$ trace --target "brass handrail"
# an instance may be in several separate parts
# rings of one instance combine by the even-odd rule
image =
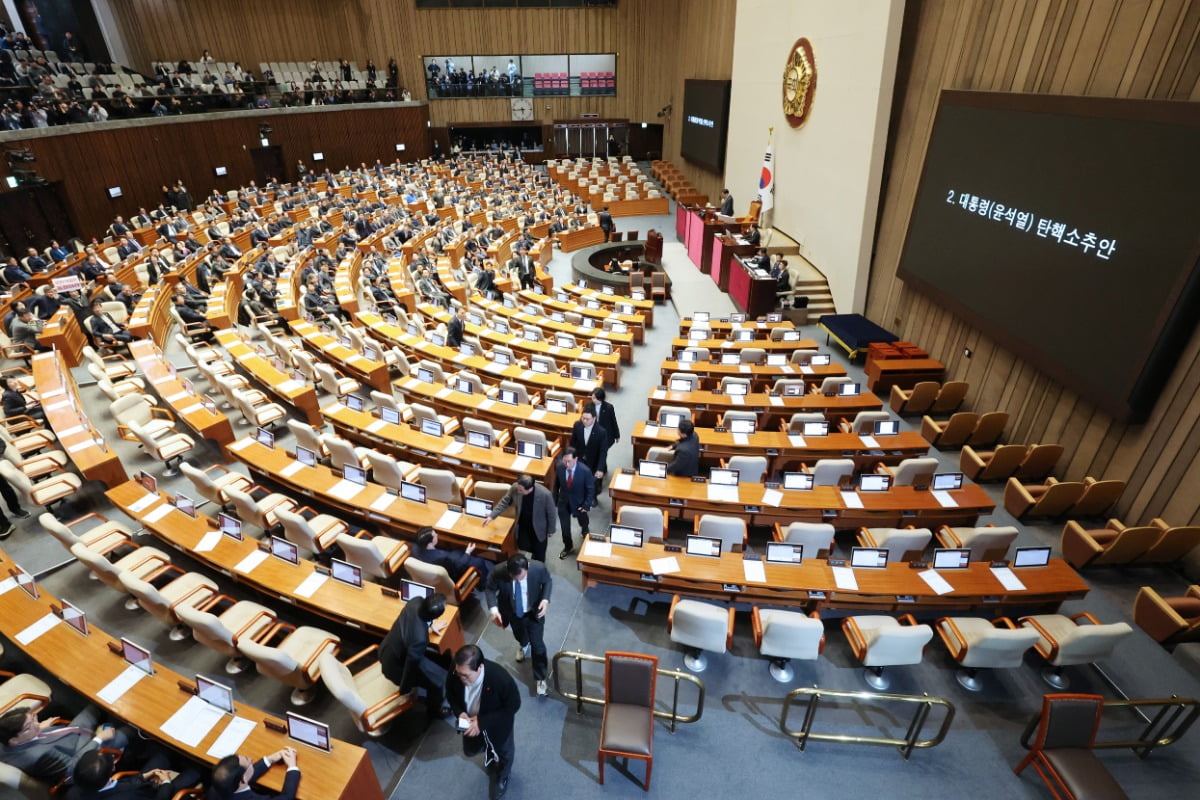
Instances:
[[[790,738],[795,739],[798,747],[804,751],[808,740],[856,744],[896,746],[907,761],[914,748],[930,748],[942,742],[956,713],[954,705],[945,699],[923,695],[908,695],[862,691],[848,691],[824,689],[815,686],[811,688],[801,687],[790,692],[785,696],[779,724],[780,730]],[[811,732],[820,700],[825,697],[869,701],[889,701],[916,704],[917,706],[904,738],[853,735]],[[918,739],[931,709],[934,705],[946,708],[946,712],[940,727],[932,739]],[[807,697],[803,726],[798,730],[790,729],[787,724],[788,715],[793,704],[802,696]]]
[[[702,717],[705,695],[705,687],[700,679],[690,674],[672,669],[656,668],[657,676],[673,679],[671,711],[653,709],[653,714],[657,717],[669,720],[669,731],[674,734],[677,723],[690,723],[698,721]],[[560,651],[553,656],[553,679],[555,691],[570,700],[576,701],[577,713],[582,713],[584,704],[605,705],[606,701],[603,697],[592,697],[583,694],[583,662],[605,664],[605,657],[574,651]],[[685,681],[695,685],[698,692],[695,712],[687,715],[678,714],[680,681]],[[559,670],[559,662],[565,659],[574,660],[575,692],[564,691],[561,686]]]
[[[1164,699],[1141,699],[1103,700],[1102,711],[1113,709],[1132,708],[1149,722],[1137,739],[1104,741],[1097,740],[1091,747],[1095,748],[1130,748],[1141,759],[1145,759],[1154,749],[1171,745],[1183,737],[1200,715],[1200,701],[1194,698],[1181,698],[1174,696]],[[1039,713],[1031,722],[1022,736],[1021,743],[1026,750],[1030,748],[1029,741],[1041,718]],[[1140,708],[1159,705],[1159,711],[1151,718],[1141,714]]]

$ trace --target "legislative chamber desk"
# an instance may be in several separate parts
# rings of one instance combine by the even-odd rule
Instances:
[[[587,308],[598,310],[603,306],[617,307],[621,304],[626,304],[633,307],[633,311],[643,317],[647,328],[653,327],[654,301],[645,298],[637,299],[627,295],[620,295],[581,286],[577,282],[558,286],[556,290],[574,297]],[[625,320],[622,316],[617,318]]]
[[[538,302],[548,312],[572,313],[580,315],[583,319],[591,319],[598,330],[605,320],[621,321],[626,324],[634,342],[639,344],[643,343],[645,336],[645,318],[640,314],[621,314],[603,310],[598,302],[595,308],[591,308],[572,299],[570,295],[560,290],[556,291],[553,296],[529,290],[522,290],[517,297],[523,302]]]
[[[310,594],[297,591],[314,573],[317,563],[303,559],[295,566],[272,556],[247,573],[238,571],[237,566],[258,547],[258,541],[248,536],[240,541],[222,535],[212,549],[201,551],[196,549],[204,537],[218,529],[216,521],[202,514],[194,518],[175,509],[155,521],[156,509],[171,505],[169,496],[160,492],[157,500],[136,481],[130,481],[107,492],[106,496],[126,515],[136,520],[161,541],[194,559],[258,592],[344,625],[380,636],[386,634],[404,605],[402,600],[384,595],[382,585],[365,579],[361,590],[329,578]],[[441,619],[447,625],[440,635],[431,631],[431,641],[439,650],[452,653],[465,642],[457,605],[448,605]]]
[[[119,655],[110,651],[109,645],[120,646],[119,641],[89,620],[90,635],[85,638],[65,624],[58,624],[24,646],[18,643],[15,636],[51,613],[53,605],[61,605],[40,586],[40,597],[35,601],[17,587],[0,593],[0,633],[57,678],[108,713],[201,764],[213,765],[226,754],[212,755],[207,754],[234,717],[225,717],[193,748],[161,733],[162,726],[189,698],[179,687],[179,682],[191,683],[194,675],[180,675],[157,662],[154,675],[144,677],[112,703],[100,699],[100,692],[129,666]],[[299,760],[302,776],[296,796],[301,800],[383,800],[380,785],[365,749],[336,739],[328,753],[303,746]],[[267,729],[264,719],[282,723],[282,716],[235,702],[235,715],[256,723],[236,751],[257,757],[295,744],[285,734]],[[264,774],[257,784],[275,791],[282,789],[285,771],[277,767]],[[0,551],[0,571],[6,577],[18,565]]]
[[[747,341],[737,341],[730,339],[714,339],[694,340],[688,337],[675,337],[672,341],[672,347],[675,352],[689,347],[704,348],[715,354],[722,352],[738,352],[747,348],[754,348],[761,349],[767,352],[783,353],[789,356],[796,350],[818,350],[819,345],[815,340],[807,338],[791,341],[775,341],[758,339]]]
[[[736,487],[736,500],[712,499],[709,484],[701,480],[671,476],[661,479],[647,478],[621,471],[612,473],[609,485],[614,514],[624,504],[664,509],[669,517],[688,520],[705,513],[740,517],[749,525],[769,526],[777,522],[785,526],[795,521],[832,524],[837,529],[856,529],[860,527],[903,527],[934,528],[941,525],[974,526],[981,515],[991,514],[995,504],[979,485],[969,482],[960,489],[948,493],[958,505],[943,508],[932,492],[905,486],[882,492],[845,492],[860,499],[863,508],[850,507],[837,487],[816,487],[810,491],[770,489],[763,483],[743,483]]]
[[[314,502],[351,516],[365,527],[397,538],[411,539],[422,526],[433,526],[441,539],[459,548],[475,543],[477,555],[494,560],[502,560],[517,553],[512,519],[496,519],[485,527],[479,519],[452,512],[446,504],[432,499],[423,504],[389,494],[383,485],[369,482],[352,496],[339,495],[340,473],[326,466],[304,467],[281,447],[269,448],[249,438],[239,440],[229,447],[232,455],[246,466],[253,477],[285,487],[287,495],[297,498],[307,497]]]
[[[734,256],[745,257],[755,254],[757,247],[740,240],[742,238],[721,233],[714,238],[710,276],[721,291],[728,292],[730,288],[730,274]]]
[[[369,359],[351,347],[347,347],[335,336],[310,322],[302,320],[294,320],[289,323],[290,330],[302,340],[305,346],[316,355],[337,368],[339,372],[354,379],[363,385],[385,393],[390,392],[390,382],[388,366],[384,361]]]
[[[202,403],[203,395],[195,391],[189,391],[157,346],[151,340],[134,340],[129,346],[131,354],[146,377],[147,382],[170,409],[196,436],[211,440],[223,449],[234,440],[232,425],[226,415],[219,411],[209,411]]]
[[[736,603],[799,606],[807,612],[826,609],[857,612],[880,611],[887,613],[927,612],[932,615],[950,612],[972,612],[990,617],[1016,609],[1031,613],[1054,613],[1063,601],[1082,598],[1090,587],[1065,561],[1053,558],[1046,567],[1014,570],[1025,590],[1007,590],[984,562],[972,562],[966,570],[938,571],[954,590],[938,596],[908,563],[889,563],[885,569],[854,569],[857,590],[838,589],[832,569],[824,559],[806,559],[799,566],[763,562],[766,583],[747,581],[741,553],[724,552],[717,558],[665,551],[663,543],[648,542],[641,548],[612,545],[610,556],[589,553],[591,543],[585,542],[576,560],[586,589],[601,584]],[[654,576],[651,560],[674,556],[680,571]]]
[[[729,295],[739,309],[751,316],[758,316],[778,308],[777,283],[766,270],[758,269],[748,264],[741,258],[734,258],[730,260],[729,273]]]
[[[506,317],[510,322],[510,329],[519,325],[540,328],[544,335],[552,341],[556,333],[570,334],[578,340],[589,342],[594,339],[602,339],[610,342],[615,353],[619,354],[621,363],[632,363],[632,346],[635,340],[634,334],[631,330],[621,333],[603,329],[602,323],[590,328],[574,325],[565,321],[558,322],[546,315],[532,314],[522,308],[509,308],[502,303],[475,295],[471,301],[471,305],[482,309],[494,316]]]
[[[472,416],[504,428],[510,429],[518,425],[535,429],[544,432],[550,440],[557,440],[565,447],[568,443],[578,416],[572,408],[566,413],[554,413],[530,404],[509,404],[487,396],[461,393],[441,383],[425,383],[412,376],[395,380],[394,387],[409,403],[414,401],[432,405],[438,413],[456,417]]]
[[[854,417],[859,411],[881,411],[883,402],[874,394],[867,392],[851,396],[829,396],[810,393],[805,395],[785,396],[755,392],[742,396],[703,390],[687,392],[674,392],[667,389],[654,389],[648,399],[650,418],[657,419],[660,408],[665,405],[686,407],[693,411],[695,425],[715,426],[724,412],[729,410],[748,411],[758,414],[758,429],[767,429],[788,421],[794,412],[821,412],[831,421]]]
[[[105,443],[102,435],[91,422],[78,393],[76,382],[64,362],[61,351],[37,353],[31,358],[32,375],[47,423],[57,438],[60,445],[85,479],[98,481],[111,488],[125,482],[128,478],[118,454]]]
[[[736,377],[751,380],[751,392],[764,392],[770,390],[778,379],[805,380],[806,387],[817,386],[827,377],[846,377],[847,371],[841,364],[832,363],[815,367],[790,363],[780,366],[741,364],[723,364],[713,361],[681,362],[665,358],[660,369],[662,385],[667,386],[671,375],[675,373],[690,373],[699,379],[701,389],[717,389],[724,377]]]
[[[684,335],[693,327],[704,328],[719,333],[726,334],[726,338],[735,330],[751,330],[755,332],[755,338],[764,339],[769,339],[772,331],[777,330],[799,330],[791,320],[783,319],[772,322],[764,318],[749,318],[744,322],[732,322],[729,317],[712,318],[701,321],[695,321],[691,315],[682,317],[679,323],[679,332]]]
[[[941,382],[945,375],[945,364],[937,359],[929,358],[898,358],[872,359],[868,358],[864,368],[868,379],[868,387],[873,391],[888,392],[892,386],[898,386],[903,389],[911,389],[920,381],[932,381]]]
[[[252,378],[254,383],[291,407],[303,414],[307,423],[317,428],[323,424],[320,413],[315,387],[305,381],[295,380],[287,373],[277,369],[270,359],[245,342],[235,329],[215,330],[216,340],[232,359]]]
[[[916,431],[903,431],[896,435],[874,437],[878,447],[868,447],[857,434],[834,431],[823,437],[793,435],[777,430],[758,430],[751,434],[736,434],[708,427],[696,427],[695,432],[699,438],[701,464],[717,467],[717,461],[739,455],[767,457],[767,474],[790,468],[794,470],[799,463],[810,465],[821,459],[852,458],[859,470],[865,470],[880,462],[894,465],[906,458],[924,456],[931,445]],[[678,440],[678,430],[638,421],[634,427],[632,441],[635,461],[645,458],[650,447],[672,445]]]

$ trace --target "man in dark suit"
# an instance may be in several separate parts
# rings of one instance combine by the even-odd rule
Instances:
[[[519,253],[514,259],[517,263],[517,273],[522,289],[533,290],[535,283],[535,275],[536,275],[534,263],[526,248],[522,247]]]
[[[598,222],[604,234],[604,241],[610,241],[615,228],[613,220],[609,212],[609,206],[604,206],[602,210],[598,215]]]
[[[564,559],[574,553],[571,529],[572,516],[578,521],[581,527],[582,534],[585,538],[590,530],[588,512],[595,503],[595,484],[592,471],[578,459],[576,450],[572,447],[568,447],[563,450],[556,472],[556,482],[557,504],[564,548],[559,557]]]
[[[382,641],[379,651],[379,662],[383,675],[405,693],[424,687],[426,694],[426,715],[430,721],[441,719],[447,673],[446,665],[438,663],[436,651],[429,651],[429,632],[431,628],[439,632],[436,621],[445,612],[446,598],[441,594],[432,594],[418,601],[414,600],[407,603]]]
[[[64,795],[65,800],[169,800],[176,792],[194,785],[200,780],[199,771],[189,767],[181,772],[170,771],[168,759],[160,752],[155,762],[158,766],[151,766],[150,761],[141,768],[141,772],[114,779],[114,761],[112,755],[92,749],[80,757],[72,774],[73,784]]]
[[[589,404],[584,407],[579,421],[574,424],[569,445],[574,448],[579,458],[592,472],[597,481],[602,480],[608,470],[606,456],[612,442],[603,426],[597,424],[597,414],[594,405]]]
[[[689,420],[685,419],[680,422],[679,429],[679,439],[673,447],[674,455],[673,459],[667,467],[667,474],[683,477],[693,477],[699,472],[699,440],[694,431],[694,424]]]
[[[66,726],[53,724],[51,720],[40,721],[36,710],[19,708],[6,712],[0,719],[0,760],[39,780],[54,783],[66,777],[74,768],[79,758],[85,753],[101,747],[123,749],[128,742],[125,734],[119,732],[110,725],[100,725],[101,713],[99,708],[90,705]]]
[[[495,504],[489,517],[483,521],[484,527],[500,515],[512,504],[516,503],[517,528],[516,538],[518,549],[529,551],[536,561],[544,562],[548,539],[555,533],[557,524],[556,503],[554,496],[544,485],[537,483],[530,474],[522,474],[505,495]]]
[[[548,656],[544,640],[545,615],[548,608],[552,586],[551,576],[543,563],[529,560],[525,555],[518,553],[494,569],[485,587],[487,604],[493,621],[499,626],[510,627],[519,645],[516,659],[519,663],[530,657],[538,696],[547,695]]]
[[[446,346],[457,349],[463,342],[463,338],[465,331],[465,322],[467,313],[464,305],[458,305],[447,326]]]
[[[726,216],[733,216],[734,212],[733,199],[728,189],[722,189],[722,200],[719,212],[720,214]]]
[[[439,541],[435,528],[426,525],[417,531],[416,538],[412,544],[411,555],[423,562],[443,567],[456,583],[469,568],[474,567],[480,575],[481,582],[486,583],[492,568],[492,562],[474,555],[475,543],[470,544],[462,551],[442,549],[438,547]]]
[[[458,728],[462,735],[464,756],[472,757],[484,751],[491,785],[489,795],[492,800],[499,800],[506,791],[515,754],[513,731],[515,716],[521,705],[520,694],[513,679],[499,664],[484,659],[481,651],[476,645],[465,645],[456,652],[454,674],[447,679],[446,694],[452,713],[458,718]]]
[[[752,223],[749,231],[745,237],[748,245],[759,246],[761,239],[761,233],[757,224],[758,223]]]
[[[207,800],[279,800],[294,800],[301,776],[297,761],[297,754],[294,748],[286,747],[255,762],[242,755],[230,755],[221,759],[214,768]],[[274,765],[281,762],[285,764],[287,770],[282,791],[276,795],[260,794],[249,787]]]
[[[596,412],[597,423],[608,433],[610,447],[620,440],[620,431],[615,409],[612,403],[606,401],[606,389],[597,386],[592,393],[592,399]]]

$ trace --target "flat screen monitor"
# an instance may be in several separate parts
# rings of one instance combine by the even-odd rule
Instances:
[[[273,450],[275,438],[273,432],[261,427],[257,429],[255,438],[258,443]]]
[[[581,321],[581,327],[584,329],[593,329],[597,326],[595,320],[589,317],[584,317]]]
[[[64,599],[62,602],[62,619],[64,623],[77,632],[84,636],[88,636],[90,631],[85,613],[80,609]]]
[[[616,306],[618,313],[626,315],[633,315],[636,311],[631,303],[617,303]],[[644,299],[642,298],[634,298],[637,299]]]
[[[800,564],[803,560],[803,546],[785,542],[767,542],[766,558],[767,562],[785,564]]]
[[[469,358],[474,356],[475,352],[474,347],[470,344],[463,342],[459,347],[459,353],[463,356]]]
[[[484,323],[484,318],[480,315],[471,311],[467,316],[467,319],[470,324],[478,326],[482,326]]]
[[[678,358],[679,363],[694,363],[696,360],[696,352],[691,350],[685,349],[679,353]]]
[[[750,329],[739,329],[734,332],[734,341],[741,342],[753,341],[755,337],[755,332]]]
[[[947,548],[937,548],[934,552],[934,556],[932,564],[933,568],[939,570],[945,570],[966,569],[969,564],[971,550],[967,549]]]
[[[177,493],[174,500],[174,504],[177,509],[195,519],[197,513],[195,501],[186,495],[181,493]]]
[[[571,378],[575,380],[595,380],[595,373],[591,367],[575,365],[571,367]]]
[[[644,531],[640,528],[616,524],[613,524],[610,529],[609,538],[612,544],[633,547],[643,547]]]
[[[498,395],[500,402],[511,405],[517,405],[519,401],[518,395],[515,390],[501,388]]]
[[[891,480],[891,476],[889,475],[867,473],[859,476],[858,486],[858,490],[862,492],[881,492],[886,491],[890,488]]]
[[[366,486],[366,471],[360,467],[348,464],[344,466],[343,478],[352,483],[362,486]]]
[[[334,558],[331,561],[331,576],[334,580],[359,588],[363,586],[362,572],[360,568],[350,563],[340,559]]]
[[[234,713],[234,698],[232,688],[211,680],[201,675],[196,675],[196,696],[210,705],[228,714]]]
[[[810,473],[798,472],[785,472],[783,478],[783,488],[787,490],[811,490],[814,485],[814,475]]]
[[[430,369],[422,367],[418,367],[416,376],[419,381],[426,383],[432,383],[435,381],[435,377],[433,373]]]
[[[783,321],[783,317],[782,313],[778,312],[772,312],[767,314],[766,319],[767,323],[778,323]]]
[[[888,559],[888,549],[882,548],[853,547],[851,551],[851,567],[856,568],[882,569],[886,568]]]
[[[400,424],[400,414],[399,410],[388,406],[384,406],[380,408],[380,419],[386,423],[396,425]]]
[[[697,311],[693,313],[692,318],[693,323],[706,322],[711,319],[711,313],[707,311]]]
[[[666,478],[666,474],[667,463],[645,460],[638,461],[638,472],[639,476],[649,478]]]
[[[828,366],[831,362],[831,358],[830,354],[815,353],[811,357],[808,363],[812,366]]]
[[[961,489],[964,475],[958,472],[953,473],[938,473],[933,476],[930,488],[935,491],[949,491]]]
[[[566,303],[570,302],[569,297],[565,292],[560,291],[555,293],[555,301],[562,303]]]
[[[746,320],[746,313],[734,313],[730,315],[729,320],[731,323],[738,324],[743,324]]]
[[[691,341],[705,341],[710,334],[709,329],[705,328],[693,327],[689,329],[688,338]]]
[[[838,385],[837,392],[838,396],[846,397],[849,396],[858,396],[861,392],[861,386],[857,383],[844,383]]]
[[[551,398],[547,398],[545,402],[545,407],[548,412],[559,414],[566,414],[568,410],[567,402],[563,400]]]
[[[590,299],[585,302],[585,307],[590,310],[599,310],[601,307],[601,301],[594,299]]]
[[[503,307],[509,309],[515,309],[515,303],[513,299],[508,297],[504,297],[502,303]]]
[[[493,350],[491,357],[495,363],[501,366],[506,366],[511,363],[511,359],[508,353],[500,351]]]
[[[557,336],[555,342],[556,346],[560,348],[570,349],[575,347],[576,343],[572,339],[562,336]]]
[[[154,664],[149,650],[137,645],[125,638],[121,638],[122,657],[129,664],[136,667],[149,675],[154,675]]]
[[[739,396],[743,397],[749,394],[749,384],[740,382],[731,382],[726,384],[725,390],[728,395],[733,396]]]
[[[509,327],[506,322],[502,321],[496,321],[494,327],[497,333],[504,335],[508,335],[510,331]]]
[[[734,486],[738,485],[740,477],[740,470],[717,468],[713,468],[710,472],[710,483],[714,485]]]
[[[316,452],[302,446],[296,446],[296,460],[303,465],[309,467],[315,467],[317,462]]]
[[[360,412],[364,410],[364,401],[356,395],[348,394],[343,397],[344,404],[347,408],[353,411]]]
[[[231,516],[224,513],[218,513],[217,520],[219,529],[222,534],[238,541],[243,540],[242,528],[241,521]]]
[[[660,415],[659,425],[668,428],[678,428],[683,419],[681,414],[673,412],[665,412]]]
[[[602,294],[608,296],[613,296],[615,293],[614,288],[610,286],[604,286],[600,288]]]
[[[270,549],[271,555],[290,564],[296,565],[299,564],[299,551],[297,545],[282,537],[276,536],[270,536]]]
[[[1012,566],[1016,568],[1042,567],[1047,566],[1050,558],[1051,551],[1051,547],[1018,547],[1015,551]]]
[[[685,378],[676,378],[670,378],[668,389],[671,391],[676,392],[690,392],[692,388],[692,380]]]
[[[474,393],[474,384],[468,379],[459,377],[455,379],[454,387],[458,392],[469,395]]]
[[[542,443],[523,440],[516,443],[516,448],[518,456],[534,459],[541,459],[543,456],[543,448]]]
[[[401,579],[400,590],[401,599],[407,602],[418,600],[431,595],[434,593],[434,587],[405,579]]]
[[[540,340],[540,335],[538,331],[529,329],[524,329],[523,336],[524,340],[532,342],[536,342]]]
[[[768,366],[777,367],[786,366],[789,357],[783,353],[768,353],[766,359],[766,363]]]
[[[719,557],[721,553],[722,540],[714,537],[693,536],[689,535],[686,539],[685,552],[689,555],[711,557]]]
[[[492,438],[489,433],[480,431],[468,430],[466,433],[466,443],[471,446],[487,449],[491,447],[492,443]]]
[[[401,481],[400,495],[403,499],[421,503],[426,503],[426,489],[422,485],[409,482]]]
[[[441,334],[437,332],[431,332],[430,339],[433,344],[437,346],[445,346],[445,337]]]
[[[781,340],[785,342],[792,342],[800,340],[800,332],[796,330],[786,330],[781,335]]]
[[[467,516],[483,519],[490,517],[494,504],[490,501],[485,499],[474,497],[466,497],[464,500],[464,511]]]
[[[420,419],[420,430],[424,434],[440,438],[443,434],[443,426],[440,421],[425,417]]]
[[[339,346],[348,349],[353,349],[353,344],[351,340],[348,336],[342,336],[337,339]]]
[[[194,386],[191,381],[185,378],[180,379],[180,380],[183,391],[190,395],[195,395],[196,393]]]
[[[875,436],[893,436],[899,434],[899,422],[896,420],[887,420],[883,421],[876,421],[873,427]]]
[[[740,355],[736,353],[722,353],[719,362],[722,365],[739,365],[741,362]]]
[[[786,397],[791,397],[802,396],[804,393],[804,386],[802,382],[790,382],[784,384],[782,387],[782,395]]]
[[[612,333],[623,334],[627,332],[627,324],[621,321],[612,321],[610,324],[610,329]]]
[[[829,422],[803,422],[802,434],[806,437],[820,437],[827,436],[829,432]]]
[[[753,434],[756,429],[756,421],[752,419],[742,419],[733,419],[729,421],[729,428],[732,434]]]
[[[330,752],[332,748],[332,739],[328,724],[303,717],[288,710],[286,714],[288,737],[296,741],[324,752]]]
[[[549,364],[541,360],[532,360],[530,365],[533,372],[541,374],[547,374],[551,371]]]
[[[413,336],[419,336],[420,330],[414,323],[408,323],[406,326],[406,333]]]
[[[364,346],[362,352],[364,358],[368,360],[378,362],[380,359],[379,352],[374,348],[370,346]]]

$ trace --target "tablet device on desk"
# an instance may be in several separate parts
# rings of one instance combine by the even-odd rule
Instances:
[[[418,367],[416,376],[419,381],[426,383],[433,383],[435,379],[433,372],[427,368],[423,367]]]
[[[400,495],[403,499],[421,503],[426,503],[426,489],[422,485],[401,480]]]
[[[788,383],[783,386],[783,396],[787,397],[789,396],[794,397],[804,395],[804,387],[802,383]]]
[[[295,452],[297,461],[303,465],[309,467],[315,467],[317,462],[316,453],[311,450],[301,446],[297,446]]]
[[[557,302],[564,303],[570,302],[569,297],[565,292],[560,291],[555,293],[555,298]]]
[[[746,313],[734,313],[730,315],[729,321],[732,323],[736,323],[740,324],[746,321]]]
[[[642,547],[644,538],[644,529],[628,526],[613,524],[610,529],[609,538],[612,544],[633,547]]]
[[[861,392],[861,386],[857,383],[838,384],[837,391],[838,396],[846,397],[847,396],[858,396]]]
[[[361,486],[366,486],[366,471],[357,466],[347,464],[344,468],[343,475],[343,479]]]
[[[155,477],[143,471],[138,474],[138,481],[147,492],[152,493],[157,493],[157,482]]]
[[[334,558],[331,561],[331,577],[337,581],[361,589],[363,585],[361,568],[340,559]]]
[[[804,437],[823,437],[829,435],[829,424],[826,420],[825,422],[807,422],[803,423],[802,433]]]
[[[66,625],[84,636],[88,636],[90,633],[85,613],[80,609],[64,599],[62,602],[61,618]]]
[[[719,364],[724,365],[736,365],[740,364],[740,355],[736,353],[722,353]]]
[[[788,358],[786,354],[780,353],[768,353],[766,359],[766,365],[775,367],[786,366]]]
[[[486,449],[490,448],[492,444],[492,438],[490,434],[485,432],[470,430],[466,432],[466,444],[476,447]]]
[[[431,595],[434,593],[434,588],[430,586],[402,578],[400,586],[400,597],[406,602],[410,602],[414,600],[418,600]]]
[[[891,482],[891,475],[872,474],[868,473],[859,476],[858,487],[858,491],[863,492],[881,492],[886,491],[890,488]]]
[[[364,402],[361,397],[352,394],[344,395],[343,403],[347,408],[353,411],[360,412],[364,410]]]
[[[896,420],[887,420],[885,421],[878,421],[874,423],[874,436],[893,436],[899,434],[899,422]]]
[[[275,438],[272,432],[264,428],[259,427],[256,432],[255,440],[260,444],[273,450]]]
[[[362,353],[364,358],[371,361],[379,361],[380,359],[379,352],[375,349],[369,346],[364,346]]]
[[[379,408],[380,419],[387,423],[395,425],[400,424],[400,413],[397,409],[387,406],[383,406]]]
[[[594,329],[596,325],[595,320],[589,317],[584,317],[581,321],[581,327],[584,329]]]
[[[632,315],[635,313],[635,309],[633,305],[628,303],[617,303],[617,309],[618,313],[626,315]],[[640,293],[636,293],[634,298],[639,300],[644,299],[644,293],[642,297],[635,296]]]
[[[954,473],[938,473],[933,476],[931,483],[931,490],[938,491],[948,491],[961,489],[964,475],[959,472]]]
[[[1015,551],[1012,567],[1017,568],[1043,567],[1047,566],[1050,558],[1051,548],[1047,547],[1018,547]]]
[[[678,429],[683,418],[681,414],[672,412],[666,412],[661,415],[659,423],[660,427],[673,428]]]
[[[735,382],[726,385],[725,390],[728,395],[733,396],[746,396],[749,392],[749,385],[745,383]]]
[[[706,322],[710,320],[711,316],[709,311],[695,311],[692,316],[692,322]]]
[[[330,735],[329,726],[324,723],[309,719],[288,711],[286,715],[288,736],[296,741],[324,752],[330,752],[332,748],[332,739]]]
[[[707,329],[703,328],[692,327],[689,330],[687,339],[691,341],[704,341],[710,333]]]
[[[560,336],[561,337],[556,337],[556,347],[570,349],[576,346],[575,342],[568,338]]]
[[[608,296],[613,296],[615,293],[614,288],[610,286],[602,286],[601,289],[602,294]]]
[[[722,540],[718,538],[688,535],[686,538],[686,543],[685,552],[689,555],[709,557],[720,557],[721,551]]]
[[[415,336],[419,336],[419,330],[417,326],[412,323],[408,323],[406,327],[406,332],[410,335]]]
[[[495,330],[499,333],[505,335],[509,334],[510,330],[506,322],[500,321],[495,321]]]
[[[518,396],[516,390],[506,389],[500,389],[499,394],[499,398],[500,402],[511,405],[518,405]]]
[[[687,392],[691,391],[692,383],[691,381],[683,378],[671,378],[668,389],[674,392]]]
[[[767,542],[766,561],[770,563],[791,564],[800,564],[803,560],[803,546],[785,542]]]
[[[601,301],[594,299],[590,299],[585,302],[585,307],[590,310],[599,310],[601,307]]]
[[[467,343],[462,343],[459,347],[459,353],[465,357],[469,358],[474,356],[475,352],[473,346]]]
[[[938,570],[952,570],[968,568],[970,557],[970,549],[938,548],[934,552],[932,567]]]
[[[666,474],[667,464],[660,462],[645,460],[638,461],[638,475],[642,477],[651,478],[665,478]]]
[[[228,714],[234,714],[234,701],[232,689],[229,687],[211,680],[201,675],[196,675],[196,696],[212,706]]]
[[[543,448],[541,444],[537,442],[527,441],[523,441],[516,442],[516,449],[519,456],[527,457],[533,459],[541,459],[543,456]]]
[[[545,408],[547,412],[559,414],[566,414],[568,410],[567,402],[559,399],[547,398],[545,402]]]
[[[470,380],[460,377],[455,380],[455,388],[458,392],[469,395],[473,394],[473,385]]]
[[[830,354],[825,354],[817,353],[812,355],[809,362],[810,366],[828,366],[831,362],[831,358]]]
[[[785,342],[792,342],[800,340],[800,332],[797,330],[785,330],[781,336],[781,340]]]
[[[730,432],[736,434],[754,434],[756,427],[756,421],[749,419],[734,419],[729,422]]]
[[[216,403],[206,396],[201,396],[201,405],[211,414],[218,414],[218,409]]]
[[[271,555],[281,560],[294,565],[298,565],[299,561],[299,553],[298,546],[284,538],[277,536],[270,536],[270,549]]]
[[[181,384],[183,389],[187,394],[192,395],[196,394],[194,386],[191,381],[186,378],[181,378]]]
[[[610,331],[617,334],[623,334],[627,332],[627,327],[626,323],[619,321],[612,321],[610,324]]]
[[[484,318],[480,315],[474,312],[469,312],[467,318],[469,323],[478,326],[482,326],[484,323]]]
[[[571,368],[571,377],[576,380],[594,380],[595,376],[590,367],[575,366]]]
[[[242,541],[243,537],[240,520],[224,513],[218,513],[217,517],[218,527],[223,536],[227,536],[238,541]]]
[[[195,503],[191,498],[186,495],[181,493],[177,493],[174,500],[174,504],[177,509],[191,517],[196,518],[197,512]]]
[[[752,341],[755,337],[755,332],[750,329],[739,329],[735,331],[734,340],[740,342]]]
[[[610,355],[613,351],[612,344],[606,340],[600,339],[594,339],[591,345],[592,352],[598,355]]]
[[[550,371],[549,366],[543,361],[533,360],[530,365],[533,372],[541,374],[548,374]]]
[[[353,345],[351,339],[347,336],[342,336],[337,339],[339,345],[344,348],[349,349],[353,349]]]
[[[696,353],[685,349],[685,350],[679,352],[677,359],[679,363],[693,363],[696,359]]]
[[[783,488],[787,490],[811,490],[814,485],[814,477],[812,473],[796,472],[785,472],[783,478]]]
[[[503,307],[509,309],[515,309],[515,303],[510,297],[504,297],[502,303]]]
[[[155,673],[153,661],[151,657],[150,651],[137,645],[125,638],[120,639],[123,660],[131,665],[140,669],[149,675],[153,675]]]
[[[440,438],[443,434],[443,427],[441,421],[427,418],[420,419],[420,430],[424,434]]]
[[[777,312],[767,313],[766,321],[769,323],[777,323],[782,322],[783,318],[782,313]]]
[[[523,337],[526,341],[535,342],[539,341],[539,335],[537,331],[525,329],[523,333]]]
[[[851,551],[851,567],[856,568],[882,569],[886,567],[888,559],[888,550],[884,548],[853,547]]]
[[[511,360],[508,354],[509,353],[493,351],[491,355],[492,360],[497,364],[502,366],[506,366],[510,364]]]
[[[439,346],[445,346],[445,338],[442,334],[435,332],[430,334],[430,339],[434,345]]]
[[[738,485],[740,477],[740,471],[732,469],[714,468],[710,471],[710,484],[715,485],[734,486]]]
[[[474,497],[466,497],[464,500],[464,511],[467,516],[483,519],[490,517],[494,504],[490,501],[485,499]]]

